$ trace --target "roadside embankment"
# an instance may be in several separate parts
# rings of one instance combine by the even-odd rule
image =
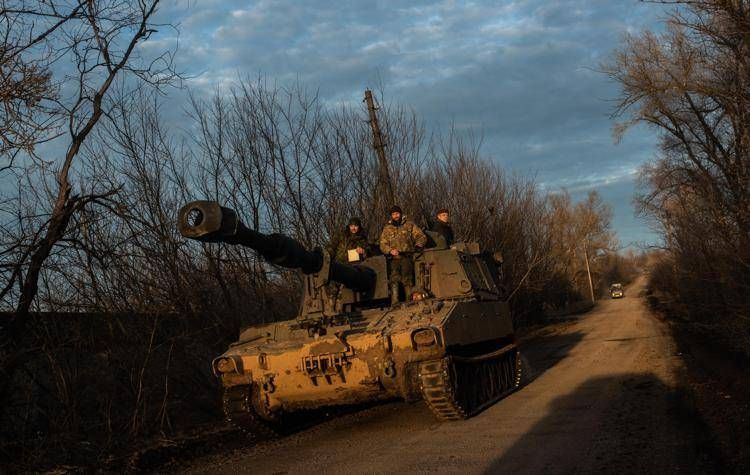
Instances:
[[[682,385],[684,389],[682,404],[699,419],[704,421],[725,464],[724,470],[731,473],[747,473],[750,468],[750,370],[750,360],[745,356],[732,351],[698,326],[682,319],[676,318],[668,312],[672,302],[661,301],[660,295],[646,291],[644,294],[652,310],[669,328],[683,362],[685,370]]]

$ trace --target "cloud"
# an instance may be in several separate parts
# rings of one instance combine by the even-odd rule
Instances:
[[[231,1],[179,1],[168,3],[161,12],[163,19],[180,24],[180,66],[188,73],[197,75],[190,86],[207,91],[240,75],[264,75],[281,82],[297,81],[317,91],[324,102],[359,102],[364,88],[382,85],[390,99],[410,106],[433,128],[470,128],[482,135],[485,155],[514,171],[534,175],[548,190],[563,186],[583,190],[609,186],[617,213],[632,213],[633,171],[654,153],[655,136],[645,129],[635,129],[619,146],[612,145],[610,113],[619,89],[596,69],[607,59],[625,32],[657,27],[665,7],[628,0],[609,2],[577,0],[533,0],[454,2],[417,2],[405,7],[399,2],[299,2],[288,0],[247,2]],[[645,226],[640,227],[644,239],[653,238]]]

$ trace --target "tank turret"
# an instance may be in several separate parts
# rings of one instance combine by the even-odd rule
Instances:
[[[286,268],[299,269],[306,275],[323,275],[321,280],[337,282],[354,291],[366,292],[375,288],[377,275],[373,269],[365,266],[357,266],[331,261],[329,256],[319,248],[312,251],[308,250],[296,240],[282,234],[264,234],[247,227],[239,220],[234,210],[224,207],[213,201],[194,201],[182,207],[178,216],[178,230],[185,237],[205,242],[221,242],[245,246],[255,250],[271,263]]]

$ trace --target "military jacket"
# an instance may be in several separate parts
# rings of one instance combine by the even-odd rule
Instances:
[[[444,237],[447,247],[454,243],[454,234],[451,226],[447,223],[438,220],[437,222],[432,225],[432,230],[440,234]]]
[[[427,241],[427,237],[419,227],[410,221],[404,221],[399,225],[395,225],[390,220],[384,227],[380,237],[379,244],[381,250],[384,254],[388,255],[392,249],[396,249],[401,253],[409,253],[414,252],[417,247],[424,247]]]
[[[363,258],[368,256],[369,246],[366,234],[361,231],[356,234],[352,234],[347,230],[335,250],[335,259],[341,262],[348,262],[348,258],[347,251],[353,249],[360,247],[364,249],[365,251]]]

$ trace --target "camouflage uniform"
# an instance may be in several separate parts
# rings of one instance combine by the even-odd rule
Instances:
[[[367,240],[367,236],[361,226],[356,234],[352,234],[347,227],[340,241],[331,254],[334,260],[344,263],[348,263],[348,251],[360,247],[364,249],[365,253],[361,257],[363,260],[369,253],[369,244]],[[326,291],[332,311],[336,310],[335,308],[338,302],[338,297],[344,285],[331,281],[326,285]]]
[[[427,237],[421,229],[413,223],[402,218],[401,223],[394,223],[390,220],[384,227],[380,237],[379,244],[381,250],[385,255],[390,257],[390,265],[389,282],[392,286],[401,283],[407,293],[414,284],[414,272],[411,254],[418,248],[424,247],[427,241]],[[393,248],[399,251],[399,256],[390,256],[390,252]]]
[[[360,247],[365,250],[365,254],[360,258],[364,258],[368,255],[369,245],[367,241],[367,236],[361,228],[357,234],[351,234],[347,228],[347,230],[344,236],[337,246],[334,256],[337,261],[347,263],[348,261],[348,251]]]

